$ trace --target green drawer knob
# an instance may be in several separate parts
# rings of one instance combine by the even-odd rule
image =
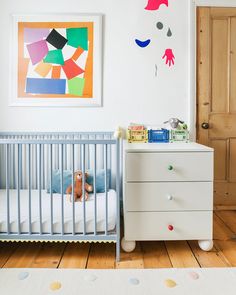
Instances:
[[[168,168],[168,170],[171,170],[169,171],[173,170],[173,166],[171,165],[169,165]]]

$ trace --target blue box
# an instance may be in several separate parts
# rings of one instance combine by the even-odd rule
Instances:
[[[169,130],[165,129],[155,130],[150,129],[149,131],[148,129],[148,142],[152,143],[156,143],[160,142],[165,143],[169,142]]]

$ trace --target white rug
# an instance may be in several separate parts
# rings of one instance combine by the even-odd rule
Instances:
[[[223,268],[215,269],[166,269],[144,270],[80,270],[62,269],[58,270],[50,269],[0,269],[0,295],[46,295],[50,294],[77,295],[145,295],[162,295],[166,294],[197,295],[219,295],[231,295],[236,294],[236,268]]]

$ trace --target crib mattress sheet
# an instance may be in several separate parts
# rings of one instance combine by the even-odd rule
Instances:
[[[29,190],[21,190],[20,193],[21,233],[29,233]],[[50,210],[51,199],[50,194],[43,190],[42,193],[42,233],[51,233],[51,208]],[[40,228],[39,215],[40,217],[39,208],[39,190],[31,190],[31,221],[32,233],[39,233]],[[106,224],[105,219],[106,200],[105,193],[96,193],[97,205],[97,232],[104,232]],[[17,190],[10,190],[10,217],[11,233],[18,233],[18,213]],[[62,228],[61,225],[61,212],[62,194],[53,194],[53,229],[54,233],[61,233]],[[108,190],[108,230],[110,231],[114,229],[116,224],[116,190]],[[90,194],[88,199],[85,203],[86,207],[86,233],[93,233],[94,231],[95,210],[94,203],[94,194]],[[7,232],[7,211],[6,213],[7,203],[6,190],[0,190],[0,232]],[[72,204],[64,194],[63,205],[64,203],[64,233],[68,234],[72,234]],[[83,233],[84,226],[83,217],[83,202],[75,202],[75,233]]]

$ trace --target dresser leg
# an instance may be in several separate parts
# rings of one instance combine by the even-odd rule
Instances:
[[[213,240],[199,240],[198,243],[199,247],[204,251],[210,251],[213,247]]]
[[[125,240],[124,236],[121,241],[121,245],[122,249],[126,252],[131,252],[135,249],[136,245],[136,241],[129,241]]]

